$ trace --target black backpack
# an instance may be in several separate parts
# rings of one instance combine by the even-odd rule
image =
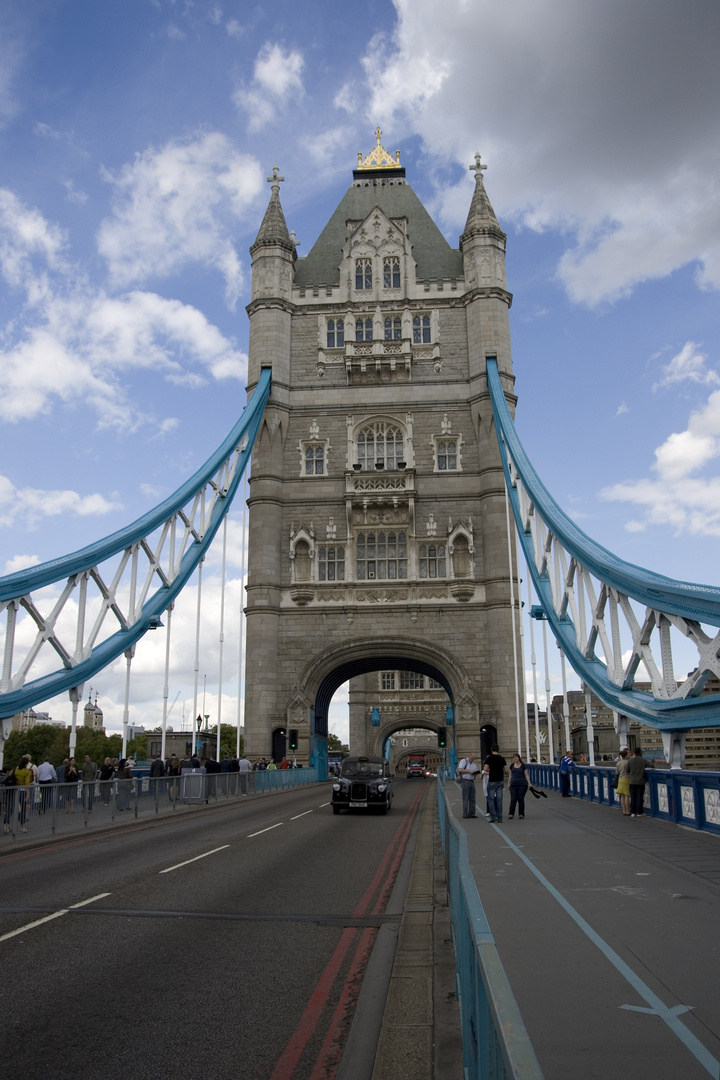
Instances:
[[[18,785],[16,774],[14,769],[12,772],[8,773],[5,777],[3,781],[3,786],[8,787],[14,787]]]

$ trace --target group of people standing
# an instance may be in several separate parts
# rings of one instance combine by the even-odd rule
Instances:
[[[113,790],[113,784],[117,781],[117,807],[118,811],[130,809],[131,765],[126,759],[119,760],[106,757],[100,768],[87,754],[79,767],[74,757],[65,758],[61,765],[54,767],[46,754],[39,767],[33,764],[30,755],[24,755],[16,766],[8,765],[3,768],[0,790],[2,797],[3,833],[11,832],[17,815],[21,831],[27,831],[28,810],[36,809],[41,816],[55,807],[69,813],[75,813],[79,784],[84,811],[92,813],[95,796],[95,785],[99,783],[100,795],[105,805],[109,804]],[[39,787],[39,799],[32,798],[33,784]]]
[[[640,748],[636,747],[631,756],[627,748],[623,749],[616,764],[617,775],[615,784],[617,793],[620,799],[623,816],[635,818],[643,816],[647,764]]]
[[[509,767],[504,757],[500,754],[498,745],[494,744],[481,769],[476,762],[476,755],[472,752],[459,762],[457,772],[461,786],[464,818],[476,818],[476,804],[475,781],[478,774],[482,773],[483,783],[486,800],[486,818],[493,823],[501,823],[503,815],[503,793],[505,785],[505,777],[509,778],[510,805],[508,817],[512,821],[517,810],[519,818],[523,819],[525,815],[525,796],[529,787],[526,765],[519,754],[515,753]]]

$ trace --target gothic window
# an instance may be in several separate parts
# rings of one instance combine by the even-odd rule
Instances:
[[[395,470],[398,466],[398,462],[403,460],[403,435],[399,429],[382,421],[379,421],[362,429],[359,433],[357,439],[357,460],[362,470],[373,470],[379,463],[387,470]]]
[[[295,545],[294,554],[294,576],[296,582],[305,582],[310,580],[311,574],[311,564],[309,546],[306,541],[301,540]]]
[[[446,548],[444,544],[428,543],[420,543],[419,548],[419,564],[420,578],[442,578],[446,576]]]
[[[437,441],[437,467],[438,471],[457,470],[457,442],[454,438]]]
[[[369,341],[373,341],[373,320],[369,318],[364,319],[360,318],[356,319],[355,328],[355,338],[356,342]]]
[[[429,315],[418,315],[413,318],[413,344],[431,343],[431,321]]]
[[[384,338],[387,342],[392,340],[399,341],[402,337],[402,319],[399,317],[389,317],[384,320]]]
[[[395,691],[395,672],[381,672],[381,689],[387,691]]]
[[[428,678],[428,683],[429,689],[434,690],[443,690],[444,688],[442,684],[431,678]]]
[[[357,539],[357,570],[356,577],[357,581],[407,579],[407,538],[405,532],[385,531],[359,532]]]
[[[311,444],[306,446],[305,451],[305,476],[324,475],[325,448],[324,445],[315,445]]]
[[[344,319],[329,319],[327,322],[327,348],[344,347]]]
[[[372,290],[372,259],[369,258],[355,259],[356,284],[355,286],[357,290]]]
[[[405,671],[400,671],[400,690],[422,690],[424,687],[424,679],[423,675],[415,672]]]
[[[319,581],[341,581],[345,579],[345,550],[343,546],[329,545],[318,547],[318,575]]]
[[[387,289],[391,288],[396,289],[400,289],[400,260],[398,256],[385,258],[383,261],[383,287]]]
[[[470,555],[468,541],[466,537],[461,534],[456,537],[453,546],[453,570],[455,578],[466,578],[470,576]]]

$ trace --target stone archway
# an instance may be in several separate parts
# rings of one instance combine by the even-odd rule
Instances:
[[[309,660],[287,706],[287,723],[308,735],[310,761],[322,767],[326,757],[328,710],[334,693],[344,683],[355,676],[387,668],[399,668],[424,674],[438,682],[447,693],[453,712],[448,742],[449,760],[454,761],[455,738],[477,741],[479,737],[479,704],[466,669],[451,652],[432,643],[409,637],[361,638],[326,649]],[[372,737],[373,747],[387,737],[388,731],[377,730]],[[395,723],[392,730],[398,730],[404,725]],[[428,725],[436,731],[439,725]],[[369,751],[366,746],[361,752]]]

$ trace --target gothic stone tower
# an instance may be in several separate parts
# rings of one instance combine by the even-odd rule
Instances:
[[[503,479],[486,382],[486,356],[496,356],[509,399],[514,404],[505,267],[505,237],[485,191],[479,154],[474,165],[475,188],[459,249],[451,248],[406,181],[405,169],[381,147],[379,129],[376,148],[354,169],[352,183],[309,254],[299,259],[280,205],[278,169],[273,170],[271,199],[252,250],[249,357],[249,392],[265,366],[272,368],[272,391],[252,460],[247,608],[246,750],[253,755],[282,754],[288,731],[298,731],[298,762],[325,761],[328,705],[336,688],[351,678],[359,688],[368,672],[391,669],[419,672],[442,684],[452,704],[450,743],[462,752],[481,748],[481,728],[496,729],[502,750],[514,750],[516,723],[509,568]],[[379,727],[368,725],[364,708],[351,713],[351,750],[378,753],[386,737],[402,725],[383,718]]]

